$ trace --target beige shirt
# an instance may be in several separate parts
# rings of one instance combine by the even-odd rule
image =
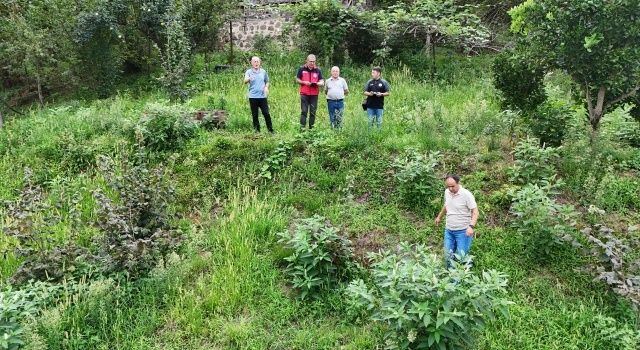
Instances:
[[[446,209],[446,228],[450,230],[459,230],[466,229],[471,223],[472,212],[477,206],[475,199],[472,193],[461,186],[456,194],[451,193],[448,188],[445,190],[444,197],[444,205]]]

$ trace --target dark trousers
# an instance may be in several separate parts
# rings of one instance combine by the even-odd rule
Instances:
[[[249,98],[249,102],[251,110],[254,128],[256,131],[260,131],[260,125],[259,120],[258,109],[261,110],[264,117],[267,128],[269,132],[273,132],[272,122],[271,120],[267,98]]]
[[[301,105],[301,111],[300,124],[302,128],[306,127],[307,114],[309,114],[309,129],[313,128],[315,121],[318,99],[318,95],[300,95]]]

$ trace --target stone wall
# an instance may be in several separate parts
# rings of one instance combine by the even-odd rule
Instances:
[[[288,23],[291,23],[292,19],[291,14],[271,8],[261,7],[257,7],[250,9],[246,9],[241,17],[232,22],[233,40],[234,47],[244,50],[248,50],[252,49],[255,36],[268,36],[280,41],[284,41],[284,45],[291,46],[293,45],[291,38],[282,38],[283,31]],[[226,45],[229,41],[228,24],[221,32],[221,41]]]

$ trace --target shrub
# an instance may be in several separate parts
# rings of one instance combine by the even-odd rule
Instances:
[[[185,81],[189,73],[191,65],[191,44],[185,30],[185,25],[183,17],[183,9],[176,1],[171,1],[170,6],[164,18],[163,25],[166,29],[166,43],[162,57],[162,64],[163,72],[160,78],[160,81],[169,95],[172,101],[178,100],[183,101],[187,96],[187,92],[184,87]]]
[[[291,280],[294,287],[300,292],[299,297],[304,300],[308,296],[317,297],[320,292],[334,287],[340,282],[351,276],[355,272],[356,266],[353,260],[353,250],[349,240],[340,235],[339,229],[329,224],[324,217],[316,216],[298,221],[292,230],[279,233],[279,242],[285,245],[285,248],[291,250],[291,254],[284,259],[288,262],[285,272]]]
[[[197,128],[197,124],[190,116],[187,110],[178,106],[166,106],[153,103],[146,106],[144,115],[135,127],[135,137],[139,139],[149,149],[158,151],[173,150],[180,148],[186,141],[195,135]]]
[[[594,276],[595,280],[599,280],[607,284],[614,292],[631,300],[636,307],[640,307],[640,257],[637,253],[640,249],[640,240],[637,235],[638,226],[629,226],[623,235],[604,225],[595,223],[588,226],[580,231],[587,241],[574,237],[571,241],[573,245],[583,248],[583,253],[591,257],[590,262],[580,270]],[[589,210],[590,213],[604,214],[604,212],[592,206]]]
[[[395,171],[395,179],[398,184],[399,191],[406,204],[423,208],[439,197],[442,189],[440,180],[435,173],[435,168],[438,163],[439,152],[434,152],[430,153],[426,156],[413,149],[409,149],[404,155],[395,159],[391,166]]]
[[[540,146],[550,146],[557,147],[561,145],[564,138],[568,122],[572,116],[572,111],[561,101],[547,101],[539,105],[534,111],[524,114],[525,121],[533,133],[534,136],[540,140]]]
[[[509,51],[506,51],[496,56],[492,66],[494,78],[494,85],[501,92],[503,108],[519,110],[525,112],[533,111],[547,99],[544,89],[544,71],[527,63],[526,61]]]
[[[471,272],[469,263],[454,263],[454,268],[446,269],[440,257],[427,253],[430,249],[422,245],[412,246],[402,243],[397,255],[386,251],[372,255],[374,262],[372,266],[372,286],[367,286],[363,280],[354,281],[349,286],[347,292],[356,304],[370,311],[372,320],[385,323],[388,327],[386,338],[386,349],[461,349],[472,345],[474,336],[484,327],[486,321],[494,319],[497,311],[502,312],[506,316],[510,302],[505,299],[507,276],[494,270],[485,271],[479,276]]]
[[[292,146],[290,142],[284,140],[279,142],[276,148],[269,157],[265,160],[260,172],[259,177],[265,179],[272,179],[275,173],[283,169],[286,164],[290,159],[292,151]]]
[[[528,184],[519,189],[514,195],[510,213],[514,216],[512,225],[523,238],[526,247],[531,247],[529,252],[542,261],[551,256],[552,250],[564,240],[570,240],[575,230],[575,218],[577,214],[573,206],[559,204],[548,195],[549,188],[543,188],[533,184]]]
[[[117,195],[117,199],[110,199],[101,188],[94,191],[94,196],[97,202],[97,225],[103,235],[98,256],[107,273],[124,272],[135,278],[145,274],[170,252],[178,249],[182,232],[173,225],[174,214],[169,210],[175,196],[173,185],[169,181],[169,176],[163,167],[149,168],[143,150],[139,150],[134,160],[123,159],[119,170],[110,158],[103,156],[99,157],[98,166],[105,179],[109,192]]]
[[[509,174],[509,180],[513,183],[521,185],[530,184],[547,185],[556,175],[556,164],[559,159],[559,148],[550,147],[540,148],[536,139],[528,138],[519,142],[514,149],[513,153],[515,160],[514,165],[508,170]]]

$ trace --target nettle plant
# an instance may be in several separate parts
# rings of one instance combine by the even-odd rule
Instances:
[[[265,160],[260,172],[259,178],[266,179],[272,179],[275,174],[276,173],[284,168],[289,161],[291,157],[292,151],[292,146],[290,142],[285,140],[281,140],[278,144],[276,148],[269,157]]]
[[[438,163],[439,152],[432,152],[427,155],[421,153],[414,149],[409,149],[405,154],[395,159],[391,166],[395,171],[394,177],[398,185],[399,192],[407,205],[422,207],[428,206],[434,199],[438,197],[442,189],[440,179],[436,176],[435,169]]]
[[[361,280],[352,281],[347,290],[347,294],[356,305],[369,311],[372,320],[386,324],[388,328],[385,345],[386,349],[464,349],[473,344],[475,335],[484,328],[486,322],[495,319],[498,312],[508,318],[508,306],[512,303],[506,299],[507,275],[494,270],[484,271],[479,275],[471,272],[471,266],[466,259],[454,263],[453,268],[447,269],[439,256],[429,253],[430,249],[422,244],[413,246],[403,242],[396,253],[385,251],[370,255],[373,261],[371,274],[372,286]]]
[[[94,190],[94,194],[97,204],[97,226],[103,234],[101,238],[99,258],[107,273],[125,271],[133,278],[141,276],[151,269],[171,252],[179,248],[183,233],[173,225],[174,216],[170,207],[174,200],[175,192],[168,175],[163,167],[150,168],[146,160],[144,149],[139,149],[134,160],[124,159],[117,167],[112,159],[102,155],[98,160],[98,166],[106,181],[108,192],[116,195],[113,200],[101,189]]]
[[[533,138],[528,138],[519,142],[514,149],[513,154],[515,159],[514,164],[509,170],[509,178],[510,182],[520,185],[531,184],[536,184],[543,186],[553,182],[557,172],[556,165],[560,157],[559,152],[559,148],[553,147],[546,147],[542,148],[538,146],[539,142]]]
[[[279,243],[283,244],[292,253],[284,259],[288,262],[285,271],[292,283],[293,287],[299,291],[299,298],[304,299],[308,297],[318,297],[321,292],[333,288],[353,275],[357,270],[357,266],[354,261],[351,243],[348,239],[340,234],[340,229],[331,225],[324,217],[316,216],[298,221],[291,230],[279,233]]]
[[[554,249],[564,241],[571,241],[576,229],[576,218],[578,214],[574,207],[570,205],[558,204],[549,194],[551,189],[532,184],[528,184],[516,191],[513,197],[511,208],[511,213],[513,217],[512,225],[523,238],[527,247],[531,247],[531,252],[539,261],[544,261],[550,256]]]
[[[197,123],[191,117],[189,111],[179,106],[167,106],[155,103],[151,103],[146,106],[143,116],[134,128],[134,137],[137,142],[141,142],[148,148],[152,150],[159,151],[175,150],[183,146],[186,141],[195,135],[198,127]]]

